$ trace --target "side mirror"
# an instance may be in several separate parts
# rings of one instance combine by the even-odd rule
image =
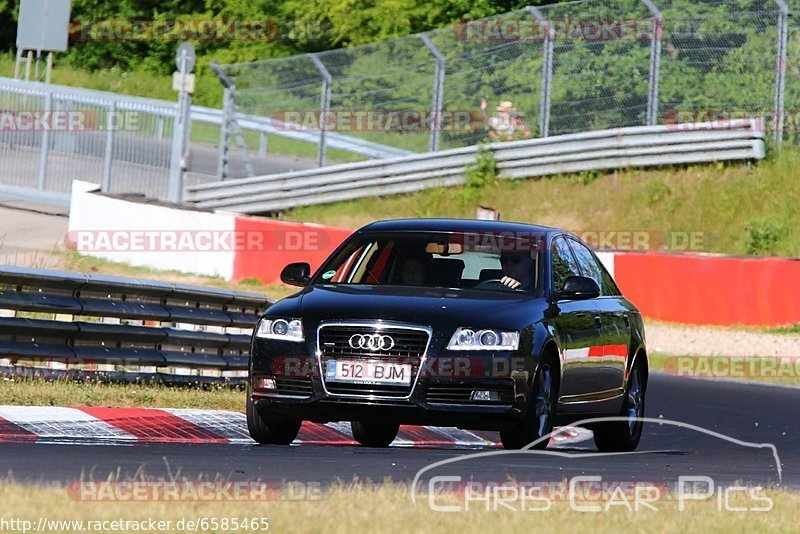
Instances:
[[[292,285],[301,287],[306,286],[310,279],[310,264],[303,262],[290,263],[282,270],[280,278],[282,282],[288,285]]]
[[[566,279],[563,289],[557,293],[557,298],[567,300],[585,300],[599,297],[600,293],[600,289],[597,283],[591,278],[580,276],[571,276]]]

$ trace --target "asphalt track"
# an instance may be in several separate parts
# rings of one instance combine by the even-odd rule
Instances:
[[[774,445],[781,460],[782,479],[778,474],[772,450],[733,442],[692,429],[649,422],[637,453],[620,455],[597,455],[591,441],[576,444],[573,449],[548,450],[543,453],[523,452],[471,456],[476,453],[498,453],[498,448],[475,449],[407,448],[373,449],[351,446],[322,446],[318,445],[264,446],[237,444],[140,444],[122,445],[19,443],[0,443],[0,475],[11,475],[18,481],[71,481],[82,477],[97,480],[114,473],[124,478],[134,476],[208,478],[221,477],[231,480],[300,481],[327,484],[340,480],[382,481],[389,477],[394,481],[411,481],[419,470],[441,460],[456,459],[460,460],[426,471],[422,480],[438,475],[459,476],[463,479],[504,480],[558,481],[575,476],[600,476],[606,481],[648,481],[674,484],[680,476],[708,476],[717,487],[740,482],[800,489],[800,388],[794,388],[681,378],[658,373],[651,377],[647,400],[647,417],[686,423],[745,442]]]

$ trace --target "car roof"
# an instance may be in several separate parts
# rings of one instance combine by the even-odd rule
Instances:
[[[417,218],[415,219],[401,219],[377,221],[366,225],[358,230],[362,232],[403,231],[436,232],[478,232],[529,233],[533,232],[546,234],[561,233],[570,233],[562,229],[538,225],[515,222],[497,221],[470,219],[423,219]]]

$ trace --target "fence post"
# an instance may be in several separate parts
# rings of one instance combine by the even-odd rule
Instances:
[[[436,61],[434,76],[433,94],[432,103],[432,115],[429,145],[429,152],[438,151],[440,137],[443,102],[443,94],[446,62],[444,57],[436,46],[432,42],[427,34],[420,34],[420,38],[428,50],[433,56]]]
[[[38,180],[37,187],[39,191],[44,191],[46,187],[48,159],[48,155],[50,142],[50,128],[44,128],[42,132],[41,143],[41,147],[38,172]],[[52,93],[48,91],[45,95],[44,108],[45,115],[49,115],[52,110]]]
[[[230,148],[229,145],[230,140],[229,131],[230,123],[233,113],[233,106],[232,89],[226,86],[223,93],[222,116],[220,127],[220,140],[218,150],[218,158],[217,177],[218,181],[223,181],[227,178],[228,168],[228,160]]]
[[[115,122],[116,106],[116,102],[112,100],[108,106],[106,120],[106,131],[105,148],[103,166],[103,172],[101,182],[101,191],[105,193],[110,192],[111,173],[113,154],[113,141]]]
[[[542,14],[538,8],[533,6],[528,6],[527,10],[534,15],[539,25],[544,29],[543,58],[540,105],[539,130],[540,137],[548,137],[550,120],[552,76],[553,70],[553,43],[555,36],[554,30],[552,26]]]
[[[783,141],[784,123],[785,74],[786,70],[789,8],[784,0],[774,0],[780,11],[778,22],[778,46],[776,58],[775,98],[774,135],[775,146],[779,148]]]
[[[327,121],[330,108],[330,93],[332,78],[329,72],[317,55],[312,53],[310,57],[312,61],[318,70],[323,80],[320,108],[320,132],[318,148],[318,166],[321,167],[325,165],[326,157],[326,137]]]
[[[646,125],[651,126],[656,125],[658,121],[659,95],[659,90],[661,54],[661,41],[663,33],[663,21],[661,13],[657,6],[650,0],[642,0],[652,15],[653,26],[651,40],[650,65]]]
[[[162,140],[164,136],[164,118],[162,115],[158,115],[157,117],[156,132],[156,139],[158,140]]]

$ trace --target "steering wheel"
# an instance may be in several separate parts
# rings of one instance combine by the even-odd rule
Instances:
[[[512,288],[502,283],[501,279],[487,279],[477,284],[473,289],[482,289],[493,288],[498,285],[502,287],[508,289],[513,289]]]

